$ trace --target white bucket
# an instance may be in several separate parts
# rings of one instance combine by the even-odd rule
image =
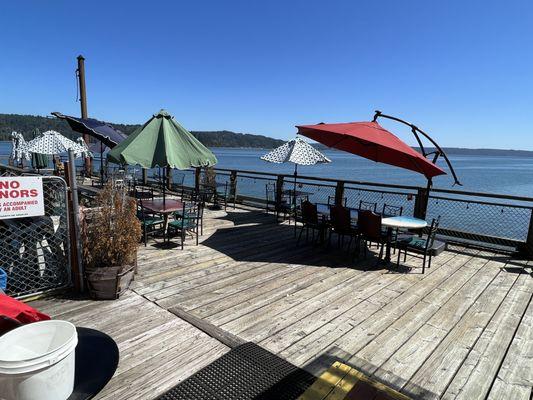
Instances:
[[[24,325],[13,330],[0,337],[0,400],[65,400],[72,394],[74,385],[75,359],[75,349],[78,340],[75,326],[69,322],[57,320],[49,320]]]

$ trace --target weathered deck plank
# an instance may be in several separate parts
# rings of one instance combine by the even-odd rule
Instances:
[[[515,334],[519,328],[520,320],[525,317],[528,305],[531,300],[531,295],[533,288],[533,280],[524,273],[518,280],[516,287],[506,298],[497,312],[486,328],[457,373],[443,396],[444,399],[484,399],[490,390],[497,372],[502,363]],[[508,392],[506,398],[519,398],[520,396],[512,397]],[[533,379],[532,375],[528,378]]]
[[[245,207],[235,210],[206,212],[204,231],[198,247],[188,240],[184,248],[161,249],[151,245],[139,247],[138,272],[131,290],[115,302],[94,302],[89,300],[49,299],[33,302],[34,306],[55,317],[69,320],[79,325],[100,329],[115,338],[122,355],[116,375],[98,399],[152,399],[227,351],[227,347],[167,310],[176,307],[189,314],[191,322],[203,320],[239,340],[252,340],[309,371],[319,372],[337,358],[416,398],[464,399],[469,398],[528,398],[533,382],[532,294],[533,278],[523,270],[526,262],[487,252],[455,246],[434,259],[432,267],[422,276],[420,259],[409,257],[400,271],[375,266],[376,258],[352,260],[351,254],[332,248],[328,250],[295,243],[293,226],[275,223],[274,218],[257,209]]]
[[[464,315],[441,340],[434,337],[434,329],[421,331],[419,343],[416,349],[418,354],[423,356],[423,366],[416,368],[414,364],[409,364],[409,359],[412,353],[412,347],[406,346],[396,353],[394,357],[403,367],[400,380],[394,379],[395,383],[400,387],[405,387],[405,392],[415,395],[423,394],[427,398],[438,398],[455,374],[462,362],[466,357],[489,322],[513,286],[517,278],[516,274],[499,274],[495,280],[476,300]],[[425,354],[431,354],[429,358],[425,359]],[[390,365],[384,365],[383,370],[387,369]]]

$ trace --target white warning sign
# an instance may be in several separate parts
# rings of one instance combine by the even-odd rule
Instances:
[[[32,177],[0,177],[0,219],[20,218],[34,216],[41,216],[45,214],[44,209],[44,199],[42,177],[30,176]]]

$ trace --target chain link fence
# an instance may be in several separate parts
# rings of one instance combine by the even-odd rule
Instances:
[[[429,221],[440,216],[439,234],[469,240],[480,241],[505,246],[513,246],[520,242],[526,242],[532,213],[532,206],[491,202],[474,199],[465,199],[437,196],[430,196],[427,209],[426,218]]]
[[[399,191],[382,190],[384,189],[362,187],[353,185],[347,185],[344,190],[344,197],[343,201],[346,202],[347,207],[358,209],[360,206],[361,202],[369,203],[375,205],[375,210],[380,213],[381,213],[385,206],[401,207],[402,215],[413,216],[415,207],[416,193],[407,190]]]
[[[70,285],[69,235],[67,197],[67,187],[65,181],[59,177],[45,176],[43,182],[45,216],[0,220],[0,267],[7,275],[7,281],[6,294],[16,297],[21,297],[42,292],[51,289],[63,288]]]

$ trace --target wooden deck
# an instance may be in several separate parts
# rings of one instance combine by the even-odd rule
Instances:
[[[402,271],[377,267],[375,257],[354,261],[333,246],[328,250],[307,245],[296,246],[293,227],[275,223],[274,218],[259,210],[242,208],[235,210],[208,212],[201,245],[195,247],[191,240],[184,249],[161,249],[152,245],[139,247],[139,271],[131,291],[118,301],[102,302],[49,299],[33,302],[34,306],[55,317],[69,320],[79,325],[98,328],[115,338],[121,351],[121,361],[116,375],[98,399],[152,399],[230,349],[173,314],[188,313],[244,340],[255,342],[292,362],[318,375],[337,359],[416,399],[530,399],[533,382],[533,281],[530,264],[486,251],[452,247],[435,259],[431,268],[422,276],[419,259],[408,258]]]

